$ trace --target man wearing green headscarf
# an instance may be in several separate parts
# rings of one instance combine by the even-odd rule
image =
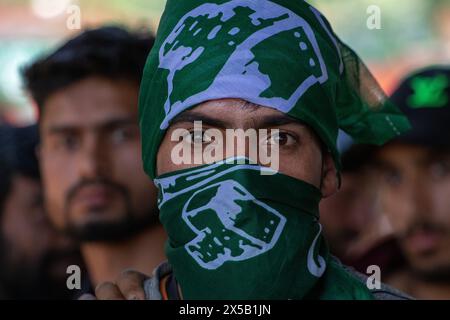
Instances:
[[[348,270],[329,254],[319,221],[318,205],[320,200],[333,194],[338,190],[340,161],[336,146],[337,130],[343,129],[358,142],[381,144],[405,131],[409,125],[403,115],[389,102],[371,75],[352,50],[339,41],[325,18],[314,8],[303,1],[279,0],[215,0],[207,1],[185,0],[168,0],[159,28],[156,43],[147,61],[141,86],[140,113],[144,167],[159,189],[160,219],[170,237],[166,245],[167,263],[156,271],[155,277],[144,282],[146,297],[153,299],[377,299],[361,277]],[[251,149],[252,143],[274,155],[269,166],[259,156],[253,157],[233,145],[240,137],[228,135],[228,130],[252,130],[265,132],[256,141],[244,143]],[[121,280],[109,296],[131,296],[122,290],[125,286]],[[205,161],[204,153],[213,147],[216,161]],[[109,284],[98,288],[97,295],[113,287]],[[180,161],[180,150],[193,156]],[[402,298],[400,294],[391,293],[391,297]],[[273,171],[272,162],[279,162]]]

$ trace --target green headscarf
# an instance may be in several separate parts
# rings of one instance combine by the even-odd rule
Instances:
[[[382,144],[409,128],[407,119],[388,100],[370,73],[355,53],[337,38],[326,19],[314,8],[304,1],[278,0],[214,0],[206,2],[191,0],[168,0],[159,28],[155,45],[147,61],[141,86],[140,103],[140,122],[143,135],[143,157],[145,170],[153,179],[156,175],[155,160],[158,148],[171,119],[183,111],[208,100],[227,98],[240,98],[250,102],[279,110],[310,125],[330,150],[339,169],[339,157],[336,146],[336,141],[339,127],[351,135],[357,143],[367,143]]]

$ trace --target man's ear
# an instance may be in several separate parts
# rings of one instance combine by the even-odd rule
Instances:
[[[339,183],[337,174],[337,170],[333,159],[330,153],[324,153],[322,175],[321,192],[324,199],[336,193],[338,189],[338,185]]]

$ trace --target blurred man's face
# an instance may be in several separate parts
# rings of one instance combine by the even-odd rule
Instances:
[[[66,271],[68,266],[75,263],[80,264],[79,256],[74,243],[54,230],[48,220],[44,212],[42,200],[41,187],[38,180],[17,173],[12,179],[10,188],[2,211],[0,239],[1,251],[1,285],[5,286],[10,298],[35,298],[56,297],[63,298],[68,292],[65,284],[67,276]]]
[[[40,126],[41,136],[41,164],[47,210],[55,226],[83,240],[118,240],[127,237],[157,221],[156,206],[156,190],[144,172],[142,165],[137,103],[139,87],[133,82],[90,77],[53,94],[45,104]]]
[[[367,169],[361,169],[354,172],[346,172],[342,173],[342,182],[341,187],[336,194],[321,202],[320,209],[320,220],[324,227],[324,232],[330,246],[331,252],[342,259],[351,259],[356,252],[361,240],[364,235],[364,231],[368,230],[368,225],[374,221],[376,205],[376,191],[373,174]]]
[[[258,146],[278,144],[279,148],[279,172],[309,183],[321,189],[324,198],[335,192],[336,188],[336,173],[331,155],[322,152],[319,142],[314,133],[306,126],[301,124],[279,111],[266,107],[259,106],[245,107],[245,101],[237,99],[223,99],[205,102],[190,110],[185,111],[173,120],[159,148],[157,159],[157,171],[159,175],[178,170],[196,166],[200,164],[174,164],[171,157],[172,150],[180,141],[172,141],[171,137],[173,132],[178,129],[185,129],[189,134],[194,135],[194,121],[202,121],[203,130],[216,129],[223,132],[227,129],[268,129],[267,140],[257,140]],[[236,148],[233,154],[227,156],[250,156],[245,152],[241,152]],[[272,129],[277,129],[280,133],[271,135]],[[228,143],[225,133],[223,133],[224,145]],[[191,139],[182,139],[188,143],[194,141],[195,137]],[[208,145],[211,141],[204,141]],[[248,147],[243,151],[249,151]]]
[[[11,254],[18,254],[17,260],[24,259],[32,264],[36,262],[49,245],[49,240],[47,236],[49,234],[42,203],[42,196],[39,181],[22,175],[14,175],[11,181],[11,187],[5,202],[2,214],[1,233],[8,242],[13,243],[15,250],[11,250]],[[37,234],[35,230],[41,230]],[[39,233],[41,236],[35,238]]]
[[[381,195],[383,207],[391,222],[395,232],[399,239],[402,248],[412,268],[425,276],[449,276],[450,270],[450,153],[434,151],[423,147],[396,143],[388,145],[382,148],[378,155],[382,176],[382,182]]]

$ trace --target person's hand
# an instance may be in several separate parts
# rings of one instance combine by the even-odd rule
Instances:
[[[81,296],[79,300],[145,300],[144,281],[149,277],[146,275],[134,270],[124,270],[118,277],[115,282],[105,282],[98,285],[95,290],[95,296],[87,294]]]

